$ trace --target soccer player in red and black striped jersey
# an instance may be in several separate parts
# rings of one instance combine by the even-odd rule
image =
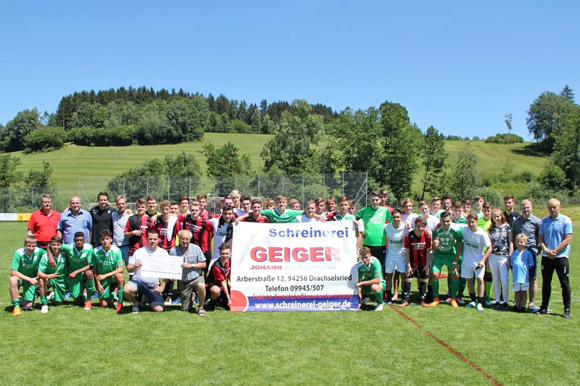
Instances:
[[[252,203],[253,202],[250,196],[246,195],[243,195],[241,199],[241,210],[236,212],[237,216],[241,216],[250,212],[251,211]]]
[[[210,300],[208,307],[212,309],[215,308],[216,303],[221,302],[225,307],[231,308],[230,284],[231,264],[230,266],[231,249],[228,244],[223,244],[219,249],[219,259],[215,260],[210,268],[206,282],[206,293],[209,294]],[[233,207],[229,210],[233,213]]]
[[[251,215],[241,220],[244,222],[249,222],[268,223],[270,222],[269,218],[265,216],[261,215],[262,204],[261,200],[257,199],[255,199],[251,201]],[[242,204],[243,206],[243,201]]]
[[[157,217],[152,226],[155,229],[159,232],[159,242],[158,246],[168,251],[175,246],[175,236],[180,229],[180,225],[179,221],[175,222],[171,221],[170,214],[170,201],[165,200],[160,203],[161,211],[162,215]]]
[[[211,253],[210,249],[211,243],[211,239],[205,230],[208,225],[209,217],[209,211],[204,211],[203,217],[200,212],[202,207],[201,203],[197,201],[191,201],[189,208],[190,213],[184,216],[180,215],[178,220],[181,229],[185,229],[191,232],[192,236],[191,242],[200,247],[206,258],[209,262],[211,258]]]
[[[147,208],[146,215],[149,217],[154,218],[161,214],[156,210],[157,206],[157,202],[156,199],[153,195],[149,195],[147,198]]]
[[[178,215],[181,214],[185,216],[186,215],[189,213],[189,209],[190,201],[189,197],[188,197],[184,195],[179,198],[179,213],[177,213]]]
[[[132,256],[136,250],[147,245],[147,230],[152,229],[153,221],[151,218],[146,215],[147,203],[143,198],[138,199],[136,204],[137,214],[132,215],[127,222],[125,229],[125,236],[129,238],[129,256]]]
[[[207,209],[206,211],[207,201],[207,196],[204,194],[200,194],[196,197],[199,205],[199,216],[205,219],[205,220],[209,220],[210,217],[211,219],[211,214]]]
[[[163,200],[160,204],[161,212],[161,216],[157,216],[153,224],[152,228],[157,230],[159,234],[159,240],[158,247],[159,247],[169,252],[175,245],[176,235],[180,228],[180,222],[174,220],[177,218],[170,216],[171,204],[168,200]],[[175,280],[169,280],[166,284],[163,294],[164,302],[165,305],[171,305],[173,300],[173,289]]]
[[[430,263],[431,237],[430,233],[426,232],[426,220],[422,217],[418,217],[415,222],[415,229],[405,236],[405,245],[406,253],[407,273],[403,289],[403,299],[399,307],[404,307],[408,305],[410,300],[411,283],[414,276],[419,280],[420,304],[425,307],[430,307],[425,298],[430,268]]]

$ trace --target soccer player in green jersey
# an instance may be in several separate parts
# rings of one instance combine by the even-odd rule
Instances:
[[[463,206],[462,202],[456,201],[453,205],[451,210],[452,214],[451,219],[453,223],[458,224],[467,225],[467,220],[466,220],[462,210]]]
[[[295,222],[296,217],[301,215],[305,212],[301,210],[291,210],[286,209],[287,205],[287,200],[286,196],[282,195],[278,195],[275,200],[276,208],[272,209],[262,209],[261,214],[269,219],[271,223],[291,223]],[[235,222],[237,224],[242,221],[246,218],[251,215],[251,212],[236,218]],[[314,217],[318,220],[324,221],[323,217],[315,213]]]
[[[364,231],[363,246],[368,246],[371,251],[371,255],[379,259],[381,266],[384,266],[386,255],[386,242],[384,230],[385,223],[393,221],[392,220],[391,214],[388,209],[380,205],[380,192],[376,190],[371,192],[370,197],[371,205],[363,208],[356,213],[355,218],[358,220],[363,219]]]
[[[346,197],[342,197],[339,202],[339,207],[338,205],[339,211],[335,217],[337,221],[342,221],[347,220],[356,221],[356,219],[354,215],[349,214],[350,200]]]
[[[46,296],[49,286],[53,288],[54,297],[53,301],[55,305],[59,305],[63,302],[66,289],[66,260],[64,256],[61,252],[62,240],[58,235],[51,238],[48,247],[56,264],[53,268],[49,263],[49,257],[47,253],[40,261],[38,272],[38,275],[41,280],[39,290],[41,298],[41,313],[48,313],[48,304]]]
[[[37,270],[41,259],[46,252],[37,247],[37,239],[31,236],[26,236],[24,243],[24,248],[19,249],[15,252],[11,266],[11,275],[9,279],[9,285],[12,302],[14,306],[13,311],[13,316],[18,316],[22,315],[22,310],[33,310],[33,303],[35,296],[35,287],[39,282],[37,278]],[[21,301],[18,288],[21,282],[23,287],[23,296]]]
[[[118,286],[118,302],[116,310],[117,315],[123,311],[123,294],[124,280],[123,275],[124,267],[124,263],[121,250],[112,244],[112,233],[107,229],[101,231],[100,236],[100,241],[102,245],[93,251],[92,260],[91,264],[93,268],[96,281],[96,285],[98,292],[99,300],[101,307],[106,307],[113,304],[114,300],[111,286],[114,281]]]
[[[435,229],[432,234],[433,242],[433,258],[431,278],[431,284],[433,288],[434,299],[430,304],[431,307],[435,307],[440,303],[439,294],[439,278],[443,265],[447,266],[448,271],[450,275],[451,293],[451,306],[455,308],[459,307],[456,299],[459,285],[459,258],[461,255],[463,246],[461,230],[452,223],[450,211],[444,211],[440,217],[442,226]]]
[[[94,278],[90,263],[91,263],[93,252],[93,247],[85,242],[84,232],[76,232],[74,236],[74,244],[66,244],[62,246],[61,251],[66,258],[68,269],[69,290],[77,305],[82,305],[84,299],[84,306],[85,310],[91,310],[91,298],[94,292]],[[85,282],[86,291],[82,291],[83,282]]]
[[[359,304],[359,308],[366,303],[366,299],[372,294],[375,298],[378,304],[375,309],[375,311],[382,311],[384,306],[383,298],[383,294],[386,283],[383,278],[382,267],[378,259],[371,255],[370,248],[364,246],[360,248],[359,253],[361,260],[358,264],[359,281],[356,285],[358,291],[359,299],[362,299],[361,304]]]

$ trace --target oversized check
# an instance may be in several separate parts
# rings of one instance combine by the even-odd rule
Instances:
[[[182,280],[182,269],[181,265],[183,262],[183,256],[170,256],[160,257],[151,255],[147,255],[142,261],[141,271],[140,276],[167,279],[173,279]]]
[[[356,237],[352,221],[322,223],[318,222],[286,224],[239,223],[234,229],[231,268],[231,281],[232,311],[303,311],[356,310],[358,306],[358,292],[355,285],[358,281]]]

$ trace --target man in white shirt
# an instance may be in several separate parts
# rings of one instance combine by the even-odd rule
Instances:
[[[147,230],[147,246],[140,248],[130,257],[127,267],[128,272],[133,273],[133,277],[124,287],[124,294],[126,299],[133,303],[132,313],[139,313],[139,306],[137,298],[138,293],[144,295],[148,300],[151,311],[159,312],[163,312],[163,302],[162,293],[169,279],[165,279],[160,283],[158,278],[141,276],[141,269],[143,261],[152,257],[168,257],[168,252],[158,246],[159,240],[159,233],[156,229]]]

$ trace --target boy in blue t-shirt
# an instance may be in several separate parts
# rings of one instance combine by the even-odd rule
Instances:
[[[533,257],[530,251],[526,248],[527,236],[523,234],[519,234],[516,238],[516,242],[517,250],[513,251],[510,261],[510,264],[512,268],[512,286],[514,293],[514,298],[515,302],[514,311],[519,312],[524,312],[527,299],[527,292],[529,288],[529,274],[530,270],[534,265]]]

